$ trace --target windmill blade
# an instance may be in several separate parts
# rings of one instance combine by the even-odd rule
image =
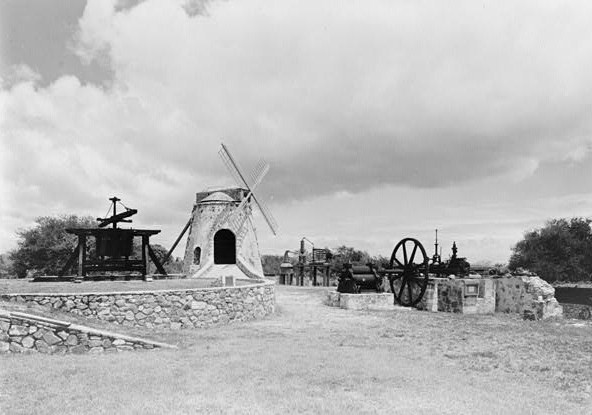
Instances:
[[[247,196],[240,203],[235,212],[228,220],[235,225],[238,223],[238,217],[244,208],[251,198],[254,200],[273,234],[277,236],[277,223],[267,207],[255,197],[254,190],[260,183],[269,170],[269,165],[263,161],[259,162],[251,178],[253,184],[250,186],[241,172],[236,162],[225,145],[221,142],[221,148],[219,152],[220,157],[239,186],[245,187],[249,192]]]
[[[253,173],[252,178],[252,183],[253,183],[249,188],[251,194],[253,193],[255,188],[259,185],[265,176],[268,172],[270,168],[269,164],[268,164],[264,162],[262,160]]]
[[[253,179],[253,185],[249,189],[249,193],[243,199],[229,219],[230,222],[234,221],[235,217],[241,214],[245,206],[253,195],[253,192],[256,188],[261,182],[269,170],[269,166],[267,163],[261,162],[256,169],[256,175]]]
[[[251,179],[251,183],[255,183],[259,180],[260,182],[267,172],[268,172],[269,168],[269,164],[264,161],[265,160],[260,160],[255,168],[251,173],[250,178]]]
[[[256,203],[259,208],[259,209],[273,234],[277,236],[277,230],[278,226],[276,221],[275,219],[265,204],[257,199],[253,193],[252,197],[253,199]]]
[[[249,186],[241,172],[236,162],[225,145],[221,142],[221,148],[218,153],[228,170],[231,174],[239,186],[249,188]]]

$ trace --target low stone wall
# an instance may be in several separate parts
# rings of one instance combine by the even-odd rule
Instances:
[[[368,293],[354,294],[340,293],[335,290],[328,290],[326,303],[331,306],[354,310],[392,310],[396,307],[393,303],[393,295],[388,293]]]
[[[151,349],[164,347],[175,348],[175,346],[143,339],[126,336],[72,324],[62,321],[40,317],[28,314],[0,310],[0,353],[35,353],[58,354],[74,353],[78,354],[89,353],[116,352],[143,349]]]
[[[592,317],[592,307],[587,305],[581,304],[561,303],[563,310],[563,315],[565,318],[572,319],[590,320]]]
[[[536,320],[563,316],[563,309],[554,296],[555,291],[553,287],[539,277],[532,275],[526,275],[514,276],[508,275],[500,278],[483,277],[479,278],[431,278],[425,293],[417,308],[422,310],[446,312],[454,312],[466,314],[492,314],[496,312],[516,313],[522,315],[524,319]],[[366,297],[362,294],[340,294],[332,290],[328,292],[327,303],[333,306],[354,309],[387,309],[386,303],[392,301],[392,294],[373,294]],[[569,305],[569,316],[579,315],[574,318],[588,318],[589,307],[573,305]]]
[[[521,314],[526,319],[536,320],[563,316],[563,310],[561,306],[554,297],[555,289],[549,284],[537,276],[529,275],[521,275],[519,276],[509,276],[496,279],[496,311]]]
[[[418,305],[420,309],[431,311],[453,312],[467,314],[493,314],[495,310],[496,292],[494,286],[494,281],[490,278],[466,278],[460,279],[432,278],[429,282],[424,296]]]
[[[217,287],[194,289],[124,292],[112,293],[44,294],[5,294],[0,296],[0,300],[34,304],[82,316],[111,322],[126,326],[157,327],[174,329],[206,327],[227,323],[231,321],[244,321],[263,317],[274,312],[275,306],[275,284],[272,280],[247,285],[228,287]]]

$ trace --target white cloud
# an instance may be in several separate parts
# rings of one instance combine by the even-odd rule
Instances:
[[[273,162],[272,171],[261,187],[279,203],[334,194],[342,201],[369,190],[399,186],[436,189],[493,177],[520,181],[533,174],[541,163],[560,160],[585,161],[590,148],[592,123],[588,111],[592,103],[592,45],[590,41],[589,3],[522,2],[518,4],[467,1],[450,4],[380,1],[361,2],[243,1],[213,2],[188,14],[181,1],[152,0],[121,10],[116,1],[90,0],[80,21],[74,50],[86,62],[107,57],[115,78],[108,88],[82,83],[67,74],[45,88],[36,87],[34,75],[1,90],[2,140],[5,148],[2,184],[15,205],[37,203],[29,217],[48,207],[90,210],[113,192],[148,206],[148,216],[156,222],[173,222],[185,215],[197,189],[229,180],[215,152],[223,139],[248,168],[261,156]],[[170,217],[157,212],[171,200]]]

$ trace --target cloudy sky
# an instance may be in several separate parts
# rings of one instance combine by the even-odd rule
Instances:
[[[366,1],[238,0],[200,2],[161,0],[131,1],[99,0],[7,1],[0,2],[0,253],[16,247],[16,229],[31,226],[37,216],[67,213],[102,216],[108,208],[107,198],[115,194],[138,211],[133,226],[163,229],[153,241],[169,248],[189,217],[195,193],[209,186],[234,184],[217,155],[221,141],[227,144],[244,169],[249,171],[263,157],[272,167],[259,189],[279,223],[280,233],[274,238],[260,217],[256,217],[262,253],[277,253],[296,248],[303,235],[319,246],[349,245],[387,256],[397,241],[409,235],[421,239],[431,253],[434,228],[438,228],[446,256],[454,239],[469,261],[507,262],[512,247],[526,230],[542,226],[551,217],[592,216],[592,50],[591,1],[520,1]],[[182,256],[183,243],[175,253]]]

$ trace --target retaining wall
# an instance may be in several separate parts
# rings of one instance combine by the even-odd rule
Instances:
[[[431,311],[436,311],[453,312],[467,314],[492,314],[495,312],[496,298],[496,293],[494,282],[491,278],[465,278],[461,279],[431,278],[423,298],[418,305],[419,309]]]
[[[496,279],[496,311],[521,314],[524,318],[533,320],[544,319],[552,317],[560,317],[564,314],[562,307],[555,298],[555,289],[549,284],[537,276],[531,275],[521,275],[519,276],[504,277]]]
[[[116,352],[141,349],[151,349],[164,347],[175,348],[175,346],[143,339],[98,330],[57,320],[45,318],[23,313],[0,311],[0,353],[34,353],[59,354],[74,353],[78,354],[89,353]]]
[[[5,294],[0,296],[0,300],[34,304],[82,316],[111,322],[126,326],[154,327],[176,329],[207,327],[227,323],[231,321],[244,321],[263,317],[274,312],[275,306],[275,283],[270,280],[249,285],[178,290],[141,291],[131,292],[61,294],[57,293],[35,294]]]

